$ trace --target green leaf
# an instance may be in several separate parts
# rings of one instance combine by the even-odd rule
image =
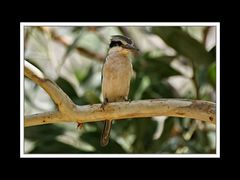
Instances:
[[[84,94],[84,98],[87,103],[90,104],[100,103],[100,100],[99,96],[95,91],[91,90],[87,90]]]
[[[135,79],[131,81],[130,89],[129,94],[129,99],[133,99],[137,98],[134,96],[138,95],[136,96],[141,97],[141,94],[137,95],[136,92],[141,90],[137,90],[139,89],[142,82],[142,75],[138,74]]]
[[[75,38],[72,43],[73,44],[70,44],[67,48],[63,57],[63,59],[67,58],[68,55],[77,47],[78,43],[79,40],[81,36],[79,35],[76,37]]]
[[[28,127],[24,129],[24,137],[31,140],[36,140],[40,141],[48,139],[54,139],[55,137],[64,133],[64,128],[50,124],[42,126],[40,126]]]
[[[214,88],[216,88],[216,63],[214,63],[216,62],[212,63],[210,67],[208,69],[208,77],[209,81]]]
[[[77,26],[78,27],[73,27],[72,30],[73,33],[78,33],[82,31],[83,27]]]
[[[173,87],[166,81],[160,81],[162,82],[152,83],[149,89],[147,89],[147,90],[143,96],[148,96],[148,98],[172,98],[177,93]]]
[[[35,154],[33,153],[42,154],[46,153],[49,154],[53,153],[56,154],[60,154],[83,153],[87,153],[87,152],[76,148],[70,145],[60,142],[56,140],[48,140],[44,141],[41,141],[36,143],[36,145],[33,150],[32,150],[28,153]]]
[[[133,67],[134,67],[134,71],[136,72],[136,78],[131,82],[131,86],[129,96],[130,99],[139,99],[167,97],[172,97],[174,94],[174,90],[167,82],[163,81],[170,76],[181,75],[181,73],[173,68],[172,68],[170,64],[174,60],[175,56],[164,56],[166,55],[158,56],[152,56],[151,53],[144,53],[144,54],[136,59],[135,59]]]
[[[216,60],[216,46],[214,46],[209,52]]]
[[[68,81],[60,77],[56,80],[57,85],[73,100],[74,98],[78,98],[78,96],[73,87]]]
[[[207,52],[203,44],[202,44],[195,39],[191,37],[188,33],[184,32],[181,28],[177,27],[153,27],[152,31],[163,39],[166,43],[167,44],[173,48],[180,54],[190,59],[194,62],[195,62],[199,65],[207,65],[215,61],[215,59],[212,55],[211,53]]]
[[[62,67],[65,62],[67,58],[78,45],[78,42],[81,36],[81,34],[77,36],[76,36],[72,43],[72,44],[69,45],[66,49],[65,53],[62,57],[61,62],[58,67],[58,71],[59,71],[61,67]]]
[[[93,146],[95,149],[94,153],[126,153],[125,151],[114,139],[110,138],[110,140],[109,144],[105,147],[101,147],[100,142],[101,132],[99,131],[95,131],[97,132],[92,132],[84,133],[80,138],[87,143]]]
[[[138,88],[138,90],[137,88],[135,92],[134,95],[135,93],[134,97],[135,101],[137,99],[141,99],[142,97],[143,92],[149,87],[150,83],[151,80],[147,77],[149,76],[145,76],[141,79],[141,83]]]
[[[157,126],[157,122],[152,120],[150,119],[152,118],[141,118],[134,122],[135,124],[135,132],[136,138],[133,144],[133,152],[136,153],[142,153],[146,152],[146,151],[151,145],[153,141],[153,134],[155,133]]]
[[[28,153],[85,153],[85,152],[70,145],[57,141],[57,136],[64,134],[65,128],[51,124],[47,124],[49,125],[30,127],[28,127],[24,129],[24,137],[34,142],[34,148]]]
[[[210,149],[211,149],[210,144],[210,142],[208,138],[207,133],[201,130],[197,129],[194,133],[193,136],[190,141],[187,141],[186,145],[188,146],[192,154],[193,153],[209,153]]]
[[[88,66],[90,67],[86,67],[79,70],[75,70],[74,74],[75,74],[76,77],[80,83],[80,84],[84,84],[89,82],[88,81],[92,78],[92,76],[94,73],[94,67],[92,66]]]
[[[163,147],[162,147],[165,142],[167,142],[167,141],[170,137],[172,129],[174,125],[175,119],[177,118],[169,117],[165,120],[163,131],[159,139],[155,140],[153,140],[152,144],[148,151],[151,152],[159,152],[163,150]]]
[[[152,78],[159,79],[163,79],[172,76],[177,75],[181,75],[181,73],[170,66],[171,61],[176,57],[174,56],[166,56],[152,57],[147,53],[137,59],[136,60],[134,64],[134,65],[136,72],[137,73],[138,73],[150,76],[151,80]]]

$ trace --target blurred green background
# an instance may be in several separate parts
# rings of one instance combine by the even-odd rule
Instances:
[[[24,27],[24,53],[25,59],[37,67],[60,86],[76,104],[81,105],[97,103],[101,103],[101,73],[102,63],[107,54],[109,41],[112,35],[122,34],[131,38],[139,49],[140,53],[132,57],[134,73],[129,98],[133,100],[160,98],[177,98],[200,99],[216,102],[216,27],[104,27]],[[216,153],[216,138],[215,125],[186,118],[164,117],[147,118],[122,120],[113,122],[110,142],[107,147],[101,147],[99,142],[104,122],[90,123],[85,123],[82,129],[77,129],[77,123],[66,123],[37,126],[24,128],[24,145],[25,153],[123,153],[144,153],[175,154]],[[24,109],[26,115],[55,110],[55,106],[45,91],[26,77],[24,83]]]

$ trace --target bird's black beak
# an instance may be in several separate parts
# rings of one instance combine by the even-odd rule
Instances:
[[[127,45],[122,46],[125,48],[136,51],[139,51],[138,47],[137,49],[135,45],[125,44]]]

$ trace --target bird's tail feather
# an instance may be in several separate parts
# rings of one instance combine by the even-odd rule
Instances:
[[[100,142],[101,146],[105,146],[109,143],[110,133],[112,125],[112,120],[106,120],[104,123],[104,127],[102,133],[101,139]]]

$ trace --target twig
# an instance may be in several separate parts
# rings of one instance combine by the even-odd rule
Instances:
[[[216,107],[215,103],[205,101],[197,100],[171,99],[138,100],[138,101],[110,103],[104,107],[104,111],[101,107],[101,104],[97,104],[80,106],[75,105],[65,93],[53,82],[47,78],[35,67],[29,63],[25,61],[25,76],[26,76],[35,82],[45,90],[51,97],[58,107],[58,111],[49,112],[32,115],[25,116],[24,127],[47,124],[51,123],[72,122],[80,122],[78,123],[93,122],[100,121],[108,119],[109,120],[117,120],[129,118],[151,117],[154,116],[165,116],[186,117],[209,122],[216,124]]]
[[[192,68],[193,72],[192,81],[194,85],[196,94],[196,99],[200,99],[199,87],[199,83],[197,77],[197,70],[193,61],[191,61],[192,63]]]
[[[85,56],[91,59],[95,59],[101,62],[103,62],[105,58],[104,55],[93,52],[90,51],[82,47],[76,47],[77,52],[81,55],[84,56]],[[54,40],[58,42],[67,47],[71,46],[70,45],[64,37],[58,35],[54,30],[45,28],[46,27],[39,27],[39,31],[40,29],[41,31],[49,33]]]

